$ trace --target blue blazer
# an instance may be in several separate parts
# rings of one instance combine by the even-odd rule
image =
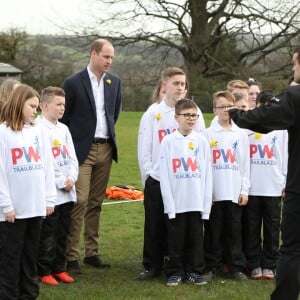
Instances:
[[[80,165],[86,159],[91,147],[95,133],[97,120],[95,103],[90,80],[87,69],[86,67],[85,69],[65,79],[63,86],[65,93],[66,102],[64,115],[60,121],[64,123],[68,126],[72,136],[77,158]],[[110,73],[106,73],[104,80],[104,96],[106,121],[107,123],[109,134],[113,141],[113,158],[117,163],[118,157],[115,130],[115,124],[118,118],[121,108],[121,82],[120,78]]]

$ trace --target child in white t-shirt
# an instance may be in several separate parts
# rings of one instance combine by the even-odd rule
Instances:
[[[159,164],[160,184],[164,207],[164,212],[166,215],[167,231],[168,257],[165,268],[166,274],[168,278],[167,282],[167,286],[173,286],[177,285],[183,281],[187,281],[199,285],[207,283],[205,273],[205,266],[203,246],[203,219],[208,220],[210,212],[212,197],[212,179],[210,149],[205,137],[200,133],[196,133],[193,129],[199,116],[196,105],[192,100],[182,99],[177,102],[175,106],[175,118],[178,124],[178,130],[164,138],[161,145],[160,159]]]
[[[67,126],[58,121],[63,115],[65,108],[65,95],[64,90],[58,87],[52,87],[50,86],[42,90],[40,104],[42,112],[36,121],[49,135],[50,145],[51,143],[53,157],[55,161],[55,179],[57,191],[57,198],[54,213],[43,220],[42,225],[38,261],[37,265],[38,273],[41,282],[50,285],[58,285],[58,280],[67,283],[71,283],[75,280],[66,272],[65,263],[66,244],[71,218],[71,214],[76,198],[75,184],[78,174],[78,163],[71,135]]]
[[[255,132],[248,132],[250,147],[250,179],[251,187],[249,191],[249,202],[246,208],[247,229],[246,244],[246,250],[247,264],[250,269],[252,279],[261,279],[259,278],[273,279],[275,275],[274,271],[276,268],[279,255],[279,240],[281,207],[281,199],[284,194],[287,170],[288,144],[288,135],[286,130],[275,130],[266,134],[262,134]],[[265,90],[257,95],[257,106],[263,105],[274,97],[272,90]]]
[[[1,241],[0,262],[0,299],[37,299],[39,292],[39,288],[36,271],[41,224],[44,217],[53,213],[57,194],[55,188],[53,159],[48,134],[33,122],[39,103],[39,94],[29,86],[20,84],[12,93],[1,114],[0,137],[0,234]]]
[[[249,182],[249,144],[247,135],[244,131],[231,122],[228,111],[234,104],[234,96],[228,91],[221,91],[214,94],[213,101],[213,108],[214,112],[218,118],[203,132],[209,142],[211,148],[213,180],[213,204],[209,221],[205,221],[205,256],[207,268],[214,273],[221,266],[224,258],[225,264],[229,267],[229,271],[233,278],[237,280],[244,280],[248,277],[243,273],[246,261],[242,248],[242,236],[241,227],[242,207],[247,204],[248,200]]]

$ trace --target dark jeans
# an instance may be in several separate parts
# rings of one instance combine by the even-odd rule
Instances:
[[[168,243],[168,260],[165,266],[165,269],[167,277],[176,274],[182,276],[186,273],[194,272],[200,274],[204,273],[205,269],[204,253],[203,248],[203,223],[200,212],[187,212],[185,213],[176,214],[176,219],[170,219],[166,216]]]
[[[281,197],[249,196],[248,206],[246,206],[247,226],[247,240],[246,255],[249,268],[252,269],[259,267],[270,269],[276,269],[279,255],[279,236],[280,226],[281,204]],[[263,241],[261,236],[262,224],[263,226]]]
[[[208,269],[216,269],[220,267],[224,258],[226,263],[229,267],[231,272],[240,271],[245,267],[245,257],[242,248],[241,221],[242,211],[242,207],[230,201],[215,201],[212,206],[209,220],[205,222],[204,246],[205,258],[205,262]]]
[[[297,300],[300,292],[300,230],[299,232],[300,224],[300,195],[298,194],[287,193],[283,205],[283,209],[281,229],[282,233],[282,242],[277,270],[276,282],[276,286],[271,296],[271,300]]]
[[[146,180],[144,192],[144,208],[145,212],[144,235],[143,262],[144,268],[148,270],[152,270],[155,272],[161,272],[163,265],[164,258],[167,254],[166,228],[164,210],[163,202],[161,194],[160,186],[160,182],[150,177]]]
[[[71,217],[71,212],[74,204],[73,202],[69,202],[56,206],[53,214],[43,219],[42,224],[39,248],[39,253],[37,267],[39,277],[40,276],[59,273],[65,271],[65,258],[67,235],[68,235]]]
[[[1,241],[0,264],[0,299],[7,300],[16,299],[21,300],[37,299],[39,292],[39,288],[36,270],[36,265],[38,253],[38,248],[42,217],[34,217],[36,218],[16,219],[14,223],[0,222],[0,235]]]

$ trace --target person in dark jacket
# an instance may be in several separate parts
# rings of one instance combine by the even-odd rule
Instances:
[[[279,95],[264,105],[249,111],[234,109],[229,112],[232,119],[237,125],[243,128],[247,128],[257,132],[266,133],[273,130],[280,130],[287,129],[289,136],[289,154],[287,179],[285,193],[285,200],[283,206],[282,224],[281,228],[282,232],[282,242],[280,250],[280,256],[277,269],[276,286],[271,296],[271,300],[279,300],[284,299],[297,300],[300,292],[300,190],[300,169],[299,165],[300,161],[300,85],[288,87]],[[300,47],[294,50],[293,59],[293,69],[295,82],[300,83]]]
[[[70,228],[67,243],[66,258],[68,272],[79,275],[81,272],[79,263],[80,253],[80,234],[82,225],[84,222],[84,264],[99,268],[106,268],[111,266],[101,261],[99,257],[99,227],[101,207],[108,181],[112,162],[118,160],[115,130],[115,125],[121,109],[121,82],[120,78],[108,72],[114,58],[114,47],[107,39],[97,39],[90,45],[90,60],[88,66],[81,71],[65,79],[63,86],[66,101],[64,117],[60,120],[67,125],[71,133],[79,165],[79,171],[78,180],[76,184],[77,200],[72,212]]]

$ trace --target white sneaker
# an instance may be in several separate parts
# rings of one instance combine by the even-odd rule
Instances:
[[[272,269],[263,269],[262,272],[262,277],[268,279],[273,279],[275,275]]]
[[[253,269],[251,272],[251,278],[254,279],[261,279],[263,277],[263,273],[261,272],[263,272],[261,267],[260,267]]]

